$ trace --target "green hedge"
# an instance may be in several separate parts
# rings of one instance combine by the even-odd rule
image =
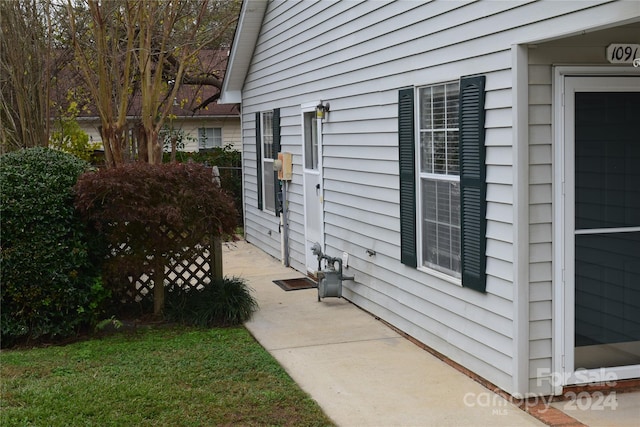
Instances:
[[[96,311],[101,300],[105,296],[95,264],[98,256],[94,254],[84,227],[75,214],[73,187],[79,175],[87,169],[88,164],[71,155],[45,148],[33,148],[10,153],[0,157],[0,224],[2,232],[0,255],[1,307],[1,325],[2,345],[7,346],[21,339],[34,339],[44,337],[58,338],[73,335],[77,329],[95,320]]]
[[[198,152],[192,152],[176,151],[176,161],[181,162],[191,162],[207,164],[211,166],[215,165],[227,167],[241,167],[241,153],[230,146],[208,149],[203,149]],[[166,163],[170,161],[170,153],[164,153],[163,161]]]
[[[203,164],[207,166],[218,166],[221,180],[221,187],[232,195],[237,211],[238,225],[243,226],[242,175],[241,169],[242,163],[242,155],[240,151],[234,149],[230,146],[225,147],[202,150],[198,152],[184,152],[180,151],[176,152],[176,161],[182,163],[191,162]],[[166,163],[170,161],[170,153],[164,153],[163,161]]]

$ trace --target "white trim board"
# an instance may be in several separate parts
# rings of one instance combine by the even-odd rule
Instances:
[[[598,67],[560,66],[553,69],[554,116],[553,131],[554,141],[554,216],[553,221],[554,251],[553,255],[554,265],[553,277],[554,283],[553,324],[553,370],[556,375],[561,375],[562,381],[553,381],[553,394],[561,394],[563,386],[583,382],[585,375],[575,375],[573,363],[573,331],[575,327],[573,323],[573,312],[567,313],[567,307],[570,311],[574,305],[574,287],[566,285],[565,279],[574,273],[573,265],[566,265],[566,260],[571,254],[567,255],[567,251],[573,243],[573,223],[566,218],[574,212],[568,212],[566,206],[573,204],[573,169],[569,170],[572,163],[567,163],[565,156],[567,150],[574,154],[573,145],[567,147],[566,139],[572,144],[572,129],[565,127],[566,120],[565,111],[565,93],[568,89],[567,84],[567,77],[607,77],[640,76],[640,69],[631,67],[614,67],[608,66]],[[637,377],[637,367],[626,366],[608,370],[619,378],[627,377],[634,372]],[[587,378],[596,378],[608,374],[595,369],[587,372]],[[590,83],[589,89],[595,89],[599,87],[594,79],[584,79]],[[601,89],[611,90],[608,83]]]

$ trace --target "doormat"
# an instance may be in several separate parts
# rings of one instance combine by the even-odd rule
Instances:
[[[298,290],[305,289],[317,288],[317,283],[311,279],[306,277],[289,279],[279,280],[274,280],[273,282],[286,291]]]

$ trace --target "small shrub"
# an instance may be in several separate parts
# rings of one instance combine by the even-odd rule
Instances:
[[[128,277],[138,278],[144,273],[152,277],[154,284],[154,314],[161,314],[163,303],[162,286],[156,288],[155,283],[164,284],[164,268],[173,260],[191,259],[202,252],[202,247],[211,243],[213,237],[224,237],[233,233],[236,226],[235,208],[231,197],[212,182],[211,171],[203,165],[194,163],[174,163],[158,165],[143,163],[133,163],[83,174],[75,187],[77,208],[86,222],[99,234],[103,236],[111,249],[104,265],[105,281],[114,294],[118,297],[136,293],[128,281]]]
[[[78,104],[73,100],[66,111],[58,119],[53,122],[53,128],[50,140],[50,147],[66,153],[72,154],[79,158],[88,162],[95,161],[94,152],[100,148],[100,144],[90,142],[88,134],[82,130],[77,120],[79,112]]]
[[[258,307],[257,301],[253,297],[249,288],[244,279],[235,277],[218,279],[200,289],[191,288],[183,289],[174,289],[167,294],[166,319],[188,325],[204,327],[221,326],[233,326],[241,324],[250,319],[253,313]]]
[[[2,231],[0,258],[1,303],[2,307],[1,321],[2,346],[9,345],[19,339],[35,339],[41,337],[66,337],[71,335],[80,327],[93,321],[100,302],[105,296],[95,265],[98,257],[82,223],[75,214],[72,189],[79,175],[84,172],[88,164],[71,155],[45,148],[32,148],[7,154],[0,157],[0,224]]]

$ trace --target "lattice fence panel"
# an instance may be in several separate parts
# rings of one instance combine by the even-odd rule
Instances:
[[[193,248],[183,247],[182,252],[164,262],[164,286],[168,289],[181,289],[192,288],[199,289],[211,283],[215,275],[212,248],[211,243],[197,245]],[[148,256],[147,260],[141,268],[142,273],[126,276],[129,282],[134,294],[130,296],[133,301],[140,302],[146,299],[152,300],[155,281],[153,270],[153,256]],[[187,237],[186,232],[178,233],[168,228],[163,230],[168,238],[174,241],[177,247]],[[117,250],[112,250],[112,255],[116,256],[130,252],[131,248],[125,244],[121,244]]]

